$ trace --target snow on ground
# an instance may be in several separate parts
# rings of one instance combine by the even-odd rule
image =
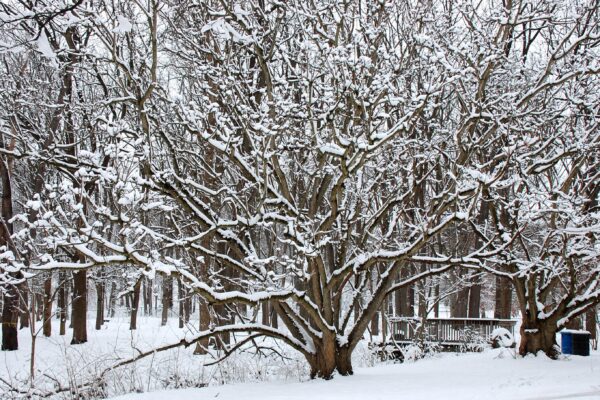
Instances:
[[[402,364],[377,364],[374,357],[364,345],[359,347],[353,357],[355,375],[351,377],[336,376],[332,381],[309,380],[306,364],[298,354],[271,341],[264,341],[260,358],[250,351],[235,354],[220,364],[211,367],[205,364],[215,359],[208,356],[193,355],[193,348],[180,348],[153,355],[138,363],[109,372],[102,383],[98,385],[96,395],[108,397],[130,392],[144,392],[115,397],[120,400],[197,400],[213,398],[255,400],[292,399],[412,399],[600,399],[600,352],[593,352],[590,357],[567,356],[556,362],[544,357],[513,358],[514,350],[507,349],[465,354],[444,353]],[[64,387],[75,386],[94,379],[104,370],[119,361],[146,350],[177,341],[187,332],[194,332],[197,321],[192,321],[184,331],[177,329],[177,318],[172,318],[167,326],[161,328],[159,318],[140,317],[138,331],[129,331],[127,317],[113,319],[100,331],[93,330],[93,321],[89,321],[89,342],[82,345],[70,346],[71,332],[63,337],[54,334],[50,339],[39,335],[36,354],[34,388],[41,393],[55,388],[58,382]],[[28,331],[20,330],[20,350],[0,353],[0,399],[15,399],[28,397],[10,390],[9,385],[31,393],[29,375],[31,337]],[[74,398],[69,393],[60,393],[56,399]],[[273,350],[285,357],[276,356]],[[180,389],[191,386],[197,389]]]
[[[204,388],[139,394],[131,394],[119,397],[114,400],[193,400],[217,398],[221,400],[273,400],[277,399],[296,400],[342,400],[365,399],[374,400],[401,399],[524,399],[600,399],[600,353],[596,352],[589,357],[570,356],[558,361],[549,360],[545,356],[513,359],[508,350],[488,350],[482,353],[454,354],[449,353],[404,364],[382,365],[369,368],[359,368],[351,378],[338,376],[330,381],[317,380],[299,383],[271,382],[227,385]]]

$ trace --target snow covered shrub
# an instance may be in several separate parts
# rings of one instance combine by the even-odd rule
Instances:
[[[488,345],[487,338],[483,337],[480,332],[469,327],[465,327],[460,333],[461,343],[459,347],[459,352],[480,352],[484,350]]]

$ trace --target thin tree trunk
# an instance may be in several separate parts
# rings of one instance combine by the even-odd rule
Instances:
[[[62,336],[66,334],[67,308],[67,299],[68,297],[67,292],[67,288],[66,273],[61,271],[59,273],[59,287],[57,295],[57,314],[60,320],[59,333]]]
[[[28,328],[30,323],[29,318],[29,311],[30,303],[29,298],[31,294],[28,286],[25,282],[20,285],[19,305],[19,309],[20,329]]]
[[[105,292],[105,285],[103,281],[98,281],[96,284],[96,314],[95,329],[100,330],[104,322],[104,314]]]
[[[210,315],[208,303],[202,298],[198,298],[199,322],[199,329],[201,332],[209,330],[210,325]],[[209,346],[209,338],[207,337],[197,342],[196,348],[193,353],[199,355],[206,354],[207,350]]]
[[[43,335],[47,337],[51,337],[52,327],[52,273],[50,272],[44,281],[44,286],[43,309],[43,319],[42,323],[43,329]]]
[[[111,287],[109,297],[108,308],[109,316],[110,318],[114,318],[115,314],[116,296],[117,286],[115,281],[113,280],[111,283]]]
[[[183,286],[180,278],[177,279],[178,293],[178,324],[179,328],[183,328],[185,323],[184,320],[185,319],[184,314],[185,313],[184,308],[185,296],[183,292]]]
[[[591,333],[592,344],[593,350],[597,350],[598,345],[597,336],[597,318],[596,307],[591,307],[586,313],[586,330]]]
[[[134,330],[137,329],[137,318],[139,306],[141,284],[142,281],[140,277],[135,284],[132,299],[132,304],[130,318],[130,330]]]
[[[172,277],[168,276],[163,276],[163,286],[162,305],[161,326],[165,326],[168,321],[169,310],[172,306],[173,294],[173,284]]]

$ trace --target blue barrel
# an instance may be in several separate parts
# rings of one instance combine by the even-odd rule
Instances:
[[[561,331],[561,350],[563,354],[573,354],[573,332],[571,331]]]

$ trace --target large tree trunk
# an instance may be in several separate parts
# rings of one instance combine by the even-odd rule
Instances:
[[[480,318],[481,316],[480,310],[481,302],[481,284],[473,284],[469,289],[468,313],[468,318]]]
[[[44,281],[43,311],[43,322],[42,320],[43,328],[43,335],[47,337],[51,337],[52,325],[52,273],[50,272]]]
[[[511,318],[512,298],[512,285],[509,279],[505,277],[501,276],[496,276],[495,281],[496,286],[495,291],[495,301],[494,318],[501,319],[507,319]]]
[[[339,374],[345,376],[353,374],[351,358],[351,349],[346,345],[342,346],[338,346],[335,336],[329,333],[325,333],[322,340],[316,343],[316,352],[306,357],[311,369],[310,374],[311,378],[317,378],[330,379],[333,377],[333,373],[337,370]]]
[[[79,344],[87,342],[87,270],[81,270],[73,273],[73,295],[71,320],[73,328],[73,336],[71,344]]]
[[[525,315],[520,329],[521,339],[519,347],[519,353],[522,357],[528,354],[536,354],[542,350],[550,359],[556,359],[560,353],[556,341],[557,328],[554,322],[545,320],[541,320]]]
[[[131,309],[130,320],[130,330],[134,330],[137,329],[137,317],[138,313],[140,296],[140,292],[142,280],[138,279],[134,286]]]

